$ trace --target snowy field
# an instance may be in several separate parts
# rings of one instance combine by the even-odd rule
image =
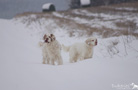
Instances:
[[[132,83],[138,84],[138,39],[132,35],[126,36],[122,35],[118,37],[101,38],[103,37],[97,35],[93,35],[98,38],[98,45],[94,49],[94,53],[93,58],[78,62],[74,63],[69,63],[69,57],[68,53],[62,51],[63,65],[58,66],[58,65],[54,66],[52,65],[42,64],[42,54],[41,49],[38,45],[38,42],[42,40],[42,36],[46,33],[54,33],[58,41],[62,44],[67,46],[72,44],[76,42],[83,42],[89,37],[84,35],[85,36],[79,37],[77,36],[79,31],[74,33],[75,36],[71,37],[65,27],[61,28],[55,24],[53,20],[49,19],[46,20],[42,18],[40,22],[41,24],[35,22],[31,22],[31,24],[27,26],[26,23],[21,22],[26,18],[22,18],[16,19],[15,18],[10,20],[6,20],[0,19],[0,90],[132,90],[133,86]],[[58,17],[65,17],[61,15],[57,13],[52,13]],[[44,24],[48,26],[52,24],[52,29],[54,26],[54,30],[51,29],[51,27],[46,27],[42,25]],[[75,21],[83,22],[76,18]],[[31,17],[35,18],[37,16],[33,15]],[[93,14],[88,14],[91,15]]]

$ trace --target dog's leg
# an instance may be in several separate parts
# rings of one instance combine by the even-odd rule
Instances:
[[[58,65],[62,65],[63,63],[62,57],[60,55],[58,58]]]
[[[80,57],[80,61],[84,60],[84,57]]]
[[[51,64],[54,65],[55,65],[55,63],[54,59],[51,59]]]
[[[50,63],[49,61],[50,61],[48,57],[47,62],[47,64],[51,64]]]
[[[43,57],[43,62],[41,63],[45,64],[47,63],[45,63],[46,59],[47,58]]]
[[[72,48],[69,52],[70,59],[70,63],[73,63],[77,61],[77,56],[75,52],[74,53]]]
[[[73,59],[75,63],[76,61],[77,63],[78,57],[78,55],[76,54]]]
[[[48,54],[48,51],[46,54],[46,58],[47,62],[45,63],[50,64],[50,58]]]
[[[72,58],[70,58],[70,63],[73,63],[74,62]]]
[[[84,60],[84,56],[86,55],[82,54],[79,56],[80,61]]]
[[[79,57],[80,61],[84,60],[84,55],[82,53]]]
[[[70,63],[72,63],[77,62],[77,58],[78,60],[77,56],[73,55],[75,56],[70,57]]]

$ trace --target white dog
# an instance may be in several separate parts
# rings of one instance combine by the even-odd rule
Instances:
[[[58,65],[62,65],[63,63],[61,55],[61,46],[57,40],[56,39],[54,35],[52,33],[50,36],[46,35],[45,34],[43,38],[44,42],[39,42],[39,46],[43,47],[42,48],[43,58],[43,64],[48,63],[46,64],[50,64],[51,62],[52,66],[53,64],[54,66],[56,61],[58,64]]]
[[[70,60],[71,63],[76,62],[77,62],[78,59],[82,60],[90,58],[92,58],[93,54],[93,47],[97,45],[97,39],[93,37],[90,38],[85,41],[85,43],[76,43],[72,45],[67,47],[67,46],[62,45],[63,50],[67,52],[69,52]]]

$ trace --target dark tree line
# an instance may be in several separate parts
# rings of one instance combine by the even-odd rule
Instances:
[[[96,6],[105,5],[116,4],[126,2],[138,1],[138,0],[89,0],[91,1],[90,6]],[[81,6],[80,0],[70,0],[70,5],[69,3],[70,8],[75,9],[76,8],[80,8]]]

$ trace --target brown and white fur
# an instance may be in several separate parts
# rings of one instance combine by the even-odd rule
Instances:
[[[88,38],[85,42],[86,43],[76,43],[72,45],[67,47],[67,46],[62,45],[63,50],[67,52],[69,52],[70,60],[71,63],[76,62],[80,59],[80,60],[89,59],[87,58],[92,58],[93,54],[93,47],[97,45],[97,39],[94,37],[90,37],[92,38]]]
[[[44,42],[39,42],[39,46],[43,47],[42,48],[43,60],[43,64],[46,64],[44,63],[55,65],[55,63],[56,61],[58,65],[62,65],[63,63],[61,55],[61,46],[57,40],[56,39],[54,35],[53,34],[47,35],[45,34],[43,38]]]

